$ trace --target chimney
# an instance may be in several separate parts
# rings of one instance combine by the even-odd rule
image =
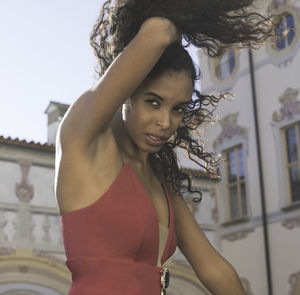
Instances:
[[[47,127],[48,131],[47,140],[48,145],[54,145],[56,141],[56,135],[58,127],[62,118],[66,112],[69,107],[69,105],[60,103],[58,102],[50,101],[50,102],[45,112],[48,116],[48,120]]]

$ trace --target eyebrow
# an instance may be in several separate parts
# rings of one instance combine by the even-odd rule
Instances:
[[[158,98],[159,100],[164,101],[165,99],[159,95],[153,92],[147,92],[143,94],[145,95],[154,96]],[[180,102],[176,105],[189,105],[190,103],[190,101],[186,102],[188,101],[184,101]]]

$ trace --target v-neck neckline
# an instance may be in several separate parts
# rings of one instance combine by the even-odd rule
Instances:
[[[168,230],[167,239],[160,260],[162,266],[162,261],[164,258],[168,243],[170,238],[171,226],[171,214],[170,201],[169,196],[164,184],[162,182],[161,185],[162,186],[164,193],[166,201],[167,199],[168,209],[168,227],[165,226],[159,222],[157,212],[155,207],[143,183],[140,179],[132,166],[129,162],[124,162],[124,164],[131,168],[136,178],[139,182],[143,189],[145,193],[145,195],[151,205],[156,221],[157,236],[156,238],[158,242],[157,246],[156,261],[157,261],[159,254],[159,235],[160,237],[159,230],[159,224],[169,229]]]
[[[147,196],[147,197],[150,201],[155,212],[156,219],[158,224],[160,224],[165,227],[167,227],[166,226],[159,222],[158,215],[156,209],[150,196],[148,192],[144,186],[143,182],[141,180],[133,167],[129,162],[125,162],[125,164],[129,165],[132,170],[133,170],[136,177],[142,186]],[[164,184],[160,182],[162,189],[163,189],[164,197],[165,198],[167,202],[168,212],[168,224],[167,228],[170,229],[170,223],[171,219],[169,199]]]

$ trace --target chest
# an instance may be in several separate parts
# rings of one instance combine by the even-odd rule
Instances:
[[[169,226],[169,205],[165,190],[160,182],[157,177],[151,177],[153,178],[148,177],[141,173],[137,171],[133,168],[137,177],[143,186],[147,194],[147,197],[149,197],[156,212],[157,218],[158,218],[158,222],[167,227]]]

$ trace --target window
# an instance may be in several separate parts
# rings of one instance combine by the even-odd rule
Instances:
[[[278,169],[276,169],[278,174],[279,196],[280,208],[283,210],[299,209],[300,201],[300,100],[298,99],[299,91],[298,89],[287,88],[282,95],[278,99],[281,105],[279,109],[273,113],[273,120],[272,125],[275,142],[275,146],[277,165]]]
[[[275,28],[275,34],[278,38],[274,41],[270,39],[270,42],[266,42],[266,52],[270,55],[272,64],[280,65],[286,65],[288,61],[292,61],[300,46],[299,39],[300,34],[299,29],[299,8],[285,4],[285,5],[271,14],[281,16]]]
[[[223,80],[228,78],[232,74],[236,64],[234,50],[231,50],[227,53],[218,58],[218,62],[215,68],[215,72],[216,76],[219,80]]]
[[[210,73],[212,79],[220,90],[224,90],[232,87],[238,78],[237,75],[239,68],[239,49],[231,49],[227,51],[222,55],[208,59],[209,63]]]
[[[300,201],[300,122],[285,129],[284,132],[286,148],[286,166],[288,177],[288,183],[289,187],[288,189],[290,193],[290,198],[291,204],[295,202]]]
[[[279,38],[280,39],[276,41],[276,46],[277,50],[283,50],[291,45],[295,37],[295,26],[294,17],[292,14],[288,13],[283,17],[281,19],[277,25],[275,29],[276,34]]]
[[[216,154],[222,154],[222,161],[219,167],[219,174],[221,177],[220,188],[220,193],[218,197],[218,210],[220,223],[226,227],[236,225],[239,223],[244,223],[249,221],[251,216],[251,209],[249,185],[249,172],[247,168],[249,153],[249,145],[248,128],[237,124],[238,120],[239,112],[226,115],[221,121],[220,124],[222,129],[221,133],[217,136],[213,142],[214,150]]]
[[[239,219],[247,216],[246,188],[245,177],[244,158],[242,145],[240,145],[225,151],[224,155],[225,161],[225,176],[228,205],[229,212],[228,216],[230,220]]]

